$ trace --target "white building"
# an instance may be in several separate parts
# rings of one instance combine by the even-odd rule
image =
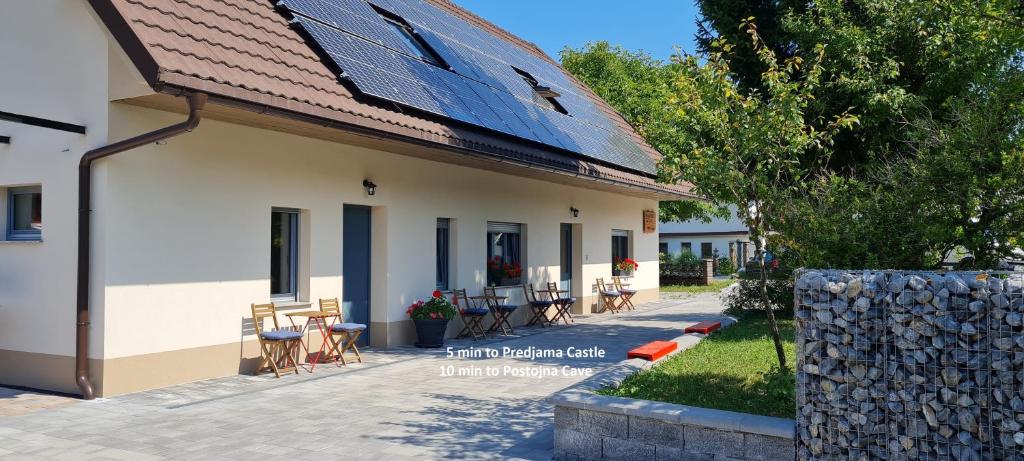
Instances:
[[[559,282],[579,298],[576,311],[592,309],[595,278],[610,277],[614,257],[632,257],[641,264],[633,280],[640,302],[658,295],[657,233],[643,218],[663,200],[689,199],[688,187],[657,185],[652,166],[659,158],[618,115],[534,46],[443,0],[396,0],[336,2],[358,12],[339,11],[338,22],[354,19],[368,36],[353,35],[335,21],[303,19],[264,0],[197,1],[57,0],[23,3],[0,19],[0,215],[0,383],[96,395],[111,395],[251,370],[259,356],[249,304],[275,301],[280,311],[315,308],[318,298],[342,298],[348,319],[367,324],[369,344],[382,347],[410,343],[415,335],[405,307],[437,288],[467,288],[473,295],[489,284],[486,260],[495,256],[523,267],[521,278],[501,277],[512,303],[524,304],[520,283]],[[323,48],[338,45],[374,51],[370,54]],[[424,80],[411,80],[394,72],[415,72]],[[475,87],[471,96],[451,89]]]
[[[703,259],[714,258],[728,258],[738,267],[755,256],[748,229],[736,215],[733,207],[728,219],[715,218],[707,223],[696,220],[684,222],[662,222],[659,226],[659,252],[675,256],[684,251],[688,251]]]

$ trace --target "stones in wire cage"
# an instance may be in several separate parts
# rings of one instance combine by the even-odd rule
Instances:
[[[1024,274],[808,271],[799,275],[795,285],[797,308],[798,457],[802,459],[950,459],[959,460],[1024,459],[1024,301]]]

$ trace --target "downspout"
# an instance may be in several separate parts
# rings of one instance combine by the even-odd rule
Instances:
[[[79,208],[78,233],[77,296],[76,346],[76,366],[75,379],[84,400],[91,400],[95,398],[94,388],[89,380],[89,360],[88,355],[89,333],[89,309],[91,272],[91,181],[92,165],[94,161],[145,145],[191,131],[198,126],[201,117],[200,113],[208,97],[202,93],[192,93],[187,96],[188,118],[183,122],[143,134],[89,151],[82,156],[79,167]]]

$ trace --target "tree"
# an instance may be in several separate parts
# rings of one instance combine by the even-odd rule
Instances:
[[[779,61],[774,51],[764,46],[753,23],[748,19],[744,24],[752,46],[765,69],[761,76],[761,90],[743,91],[730,66],[735,46],[724,41],[717,41],[703,64],[694,56],[681,57],[678,63],[669,101],[674,149],[666,154],[659,166],[660,179],[667,182],[691,181],[696,192],[718,204],[733,204],[739,211],[738,216],[750,230],[760,270],[760,286],[761,300],[767,314],[780,365],[786,367],[785,356],[769,297],[764,242],[772,229],[767,217],[786,207],[805,179],[814,175],[818,167],[827,163],[827,155],[819,156],[818,164],[810,165],[803,161],[809,150],[827,153],[836,133],[856,123],[856,117],[845,111],[833,117],[819,130],[820,120],[807,118],[807,110],[821,81],[824,47],[815,47],[808,63],[798,55]]]
[[[730,42],[730,76],[739,92],[747,96],[768,97],[762,74],[768,67],[737,21],[749,15],[770,24],[758,30],[761,46],[773,51],[776,66],[813,51],[819,43],[829,49],[820,62],[821,72],[803,116],[818,131],[828,130],[833,116],[853,106],[859,121],[857,128],[836,133],[832,145],[809,147],[798,161],[815,174],[790,182],[789,206],[768,216],[773,250],[785,249],[792,264],[823,267],[934,268],[950,253],[966,251],[973,255],[978,268],[989,268],[1023,241],[1020,153],[1024,148],[1020,79],[1024,63],[1024,5],[1017,0],[824,0],[810,4],[775,0],[699,1],[704,28],[698,43],[704,57],[716,49],[712,43]],[[686,147],[677,145],[676,121],[667,102],[677,93],[665,78],[678,72],[679,63],[666,64],[606,44],[562,52],[566,67],[625,115],[657,149],[671,156],[684,155]],[[702,215],[714,207],[665,202],[661,208],[666,219],[684,219]],[[792,79],[799,80],[807,68],[793,70]]]
[[[679,65],[658,61],[641,52],[631,52],[603,41],[587,45],[581,50],[566,48],[561,52],[562,65],[620,113],[653,148],[666,155],[676,153],[680,146],[676,145],[670,105],[666,104],[672,96],[672,83]],[[707,221],[712,217],[727,217],[728,211],[724,208],[707,202],[695,201],[665,201],[660,204],[659,216],[662,221],[684,221],[695,219]]]

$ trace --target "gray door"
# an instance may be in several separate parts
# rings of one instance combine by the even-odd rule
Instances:
[[[370,325],[370,303],[371,221],[370,208],[365,206],[349,205],[344,205],[343,218],[343,306],[345,313],[345,321]],[[361,337],[360,345],[365,345],[369,339],[369,328]]]

